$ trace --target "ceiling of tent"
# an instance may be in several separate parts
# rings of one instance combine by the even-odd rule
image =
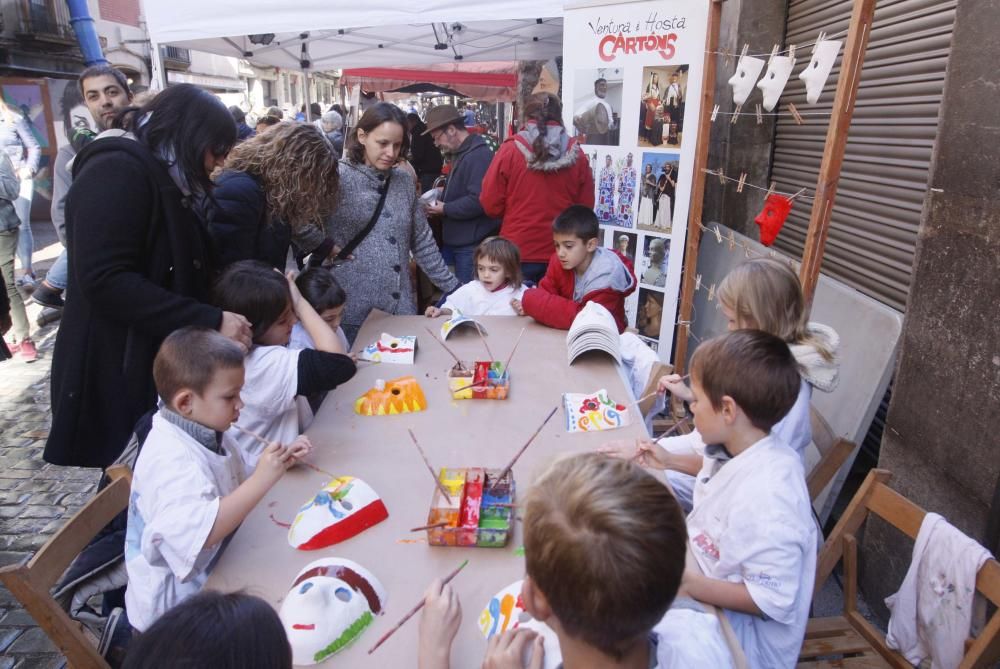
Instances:
[[[285,4],[252,0],[169,0],[147,0],[146,10],[149,32],[155,42],[248,59],[257,64],[300,70],[302,47],[305,43],[312,70],[318,71],[349,67],[380,67],[480,61],[546,60],[562,54],[562,18],[562,0],[507,0],[490,4],[456,0],[426,0],[401,8],[399,1],[370,0],[348,9],[343,0],[300,0]],[[262,36],[271,40],[268,44],[260,43]]]

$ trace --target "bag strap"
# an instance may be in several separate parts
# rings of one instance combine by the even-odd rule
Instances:
[[[380,190],[380,197],[373,215],[365,227],[352,238],[341,250],[335,258],[341,261],[345,260],[352,254],[354,250],[368,235],[374,227],[378,220],[383,209],[391,181],[392,171],[390,170]]]

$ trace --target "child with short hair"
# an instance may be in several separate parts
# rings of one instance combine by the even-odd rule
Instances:
[[[521,629],[491,638],[483,667],[496,667],[503,657],[520,668],[530,643],[531,667],[542,667],[541,653],[560,653],[566,669],[607,666],[641,669],[654,666],[664,669],[700,666],[724,668],[731,664],[715,618],[702,611],[702,620],[680,630],[667,613],[677,593],[685,566],[687,532],[681,510],[666,486],[631,462],[592,453],[561,456],[535,482],[524,499],[524,543],[526,574],[520,595],[528,614],[549,626],[559,638],[559,648],[544,648],[535,632]],[[435,583],[428,589],[418,658],[420,669],[446,669],[460,611],[451,589]],[[699,642],[683,648],[675,642],[679,635],[690,635]],[[706,626],[716,634],[704,634]]]
[[[478,244],[473,257],[473,265],[476,270],[476,279],[463,285],[448,296],[440,308],[431,306],[426,309],[425,315],[432,318],[457,313],[467,316],[485,316],[489,315],[508,316],[518,315],[512,305],[512,300],[519,300],[525,292],[523,283],[519,250],[515,244],[501,237],[489,237]]]
[[[768,258],[755,258],[733,269],[720,284],[716,294],[730,331],[742,328],[757,329],[776,335],[788,344],[797,361],[801,378],[799,392],[792,408],[771,430],[782,443],[791,447],[805,462],[805,452],[811,441],[810,402],[813,387],[829,392],[837,387],[839,363],[836,357],[840,339],[834,329],[819,323],[807,322],[803,295],[798,277],[787,263]],[[649,464],[666,468],[668,481],[686,511],[691,509],[695,475],[701,466],[706,441],[695,429],[690,434],[662,439],[657,444],[647,440],[641,444]],[[673,374],[660,378],[659,389],[687,401],[692,399],[691,392],[679,375]]]
[[[127,517],[125,557],[129,582],[125,597],[129,625],[142,632],[178,603],[200,591],[224,542],[283,474],[285,470],[312,449],[305,438],[287,446],[273,443],[263,450],[254,469],[246,468],[239,447],[225,432],[240,415],[240,392],[244,379],[243,350],[235,343],[214,330],[188,326],[172,333],[164,341],[154,361],[153,376],[163,407],[153,416],[151,429],[136,462]]]
[[[246,358],[246,381],[243,391],[244,411],[231,433],[241,447],[249,463],[254,463],[262,450],[261,442],[238,428],[262,435],[266,440],[289,443],[301,432],[297,396],[307,396],[331,390],[352,377],[357,369],[336,334],[302,296],[293,280],[260,261],[246,260],[228,265],[213,288],[213,303],[223,309],[243,315],[251,322],[253,345]],[[313,340],[316,349],[293,350],[287,347],[295,322],[301,322],[305,331]]]
[[[302,296],[310,304],[320,317],[336,334],[345,352],[349,351],[350,347],[345,334],[340,326],[342,320],[347,299],[346,293],[328,269],[320,267],[311,267],[300,273],[295,279],[295,284]],[[293,326],[288,346],[292,349],[315,349],[315,344],[300,321]]]
[[[596,302],[607,308],[617,322],[619,333],[624,332],[628,324],[624,309],[625,298],[636,289],[637,283],[631,262],[617,251],[601,247],[598,240],[601,234],[596,214],[589,207],[574,205],[561,212],[552,225],[555,252],[550,259],[546,273],[537,288],[526,291],[521,301],[513,301],[512,306],[519,315],[528,315],[544,325],[560,329],[569,329],[576,316],[587,302]]]
[[[189,669],[292,669],[292,651],[278,614],[271,605],[258,597],[240,592],[228,593],[206,591],[190,598],[169,611],[131,644],[122,669],[172,669],[185,666]]]
[[[796,664],[808,620],[816,568],[817,536],[801,458],[770,431],[789,410],[798,396],[801,382],[795,358],[782,338],[757,330],[739,330],[707,341],[696,349],[691,365],[694,423],[708,445],[694,491],[694,507],[687,520],[691,549],[703,573],[686,572],[682,590],[695,600],[723,607],[751,667],[756,669],[791,668]]]

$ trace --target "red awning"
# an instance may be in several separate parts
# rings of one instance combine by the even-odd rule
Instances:
[[[363,90],[378,92],[389,91],[413,83],[428,83],[452,88],[474,99],[490,101],[514,101],[517,84],[517,64],[513,62],[481,62],[477,63],[461,63],[434,65],[419,69],[375,68],[353,68],[343,70],[341,82],[346,86],[360,85]]]

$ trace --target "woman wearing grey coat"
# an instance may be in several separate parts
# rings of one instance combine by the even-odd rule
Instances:
[[[335,264],[331,270],[348,297],[341,327],[352,343],[361,325],[374,308],[394,314],[417,314],[416,301],[409,271],[410,253],[433,283],[447,293],[457,288],[459,284],[444,262],[416,196],[416,187],[412,176],[395,166],[401,154],[405,155],[408,142],[404,113],[389,103],[377,103],[365,112],[347,142],[344,159],[340,163],[339,203],[335,214],[327,221],[327,232],[339,249],[347,246],[367,225],[375,211],[383,189],[388,185],[384,206],[374,227],[353,250],[350,258]]]

